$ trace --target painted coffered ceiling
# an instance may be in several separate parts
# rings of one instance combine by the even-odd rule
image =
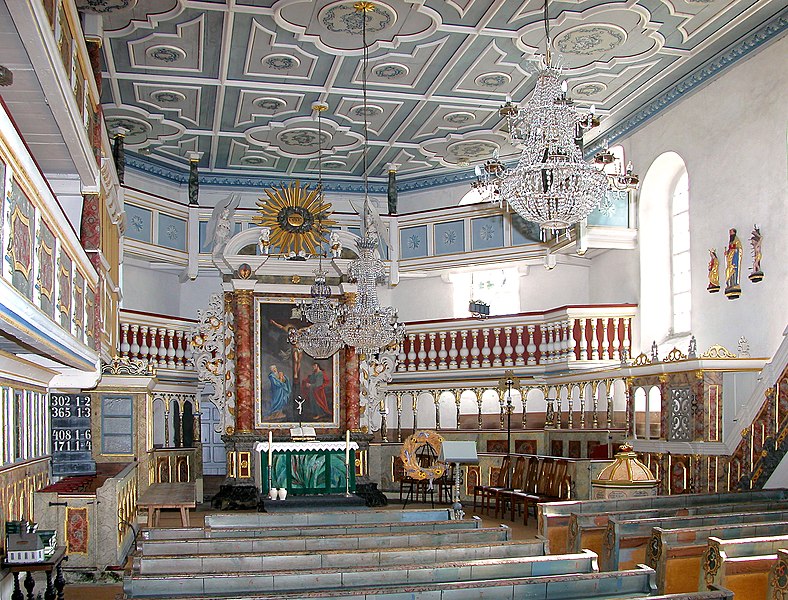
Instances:
[[[318,134],[313,102],[326,101],[331,108],[323,115],[324,168],[332,178],[349,179],[361,176],[364,112],[369,122],[369,172],[372,177],[384,177],[389,163],[398,163],[401,180],[469,170],[498,149],[503,157],[514,155],[496,111],[508,95],[521,102],[533,88],[534,55],[545,50],[541,0],[377,0],[366,25],[370,42],[367,107],[361,103],[361,23],[351,1],[311,0],[89,0],[93,11],[105,8],[103,105],[108,126],[125,126],[127,149],[142,156],[137,162],[183,170],[188,151],[202,152],[201,172],[224,176],[286,176],[315,173]],[[560,55],[572,99],[581,104],[595,104],[604,122],[586,138],[599,144],[631,129],[682,92],[715,72],[714,61],[740,46],[753,47],[785,30],[785,0],[553,0],[549,6],[553,51]]]

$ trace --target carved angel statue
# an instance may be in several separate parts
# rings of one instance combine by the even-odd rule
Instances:
[[[753,258],[753,263],[750,275],[747,277],[754,283],[758,283],[763,279],[764,275],[761,268],[762,249],[761,251],[762,236],[758,226],[754,225],[750,240]]]
[[[750,348],[749,343],[745,337],[741,336],[738,341],[737,348],[737,353],[739,358],[750,358]]]
[[[707,288],[710,293],[715,293],[720,290],[719,279],[719,260],[717,255],[716,248],[712,248],[709,250],[710,256],[710,260],[708,266],[708,278],[709,282]]]
[[[330,235],[330,248],[331,254],[333,258],[340,258],[341,253],[342,249],[342,243],[338,232],[332,231]]]
[[[206,229],[206,239],[212,246],[212,251],[215,255],[222,250],[232,235],[234,224],[234,213],[240,202],[240,195],[236,194],[232,194],[227,198],[219,202],[214,208]]]
[[[689,342],[688,352],[687,356],[691,359],[696,358],[697,354],[697,344],[696,339],[694,335],[692,335]]]
[[[258,241],[258,245],[261,255],[268,255],[270,248],[270,240],[271,228],[264,226],[260,228],[260,233]]]
[[[740,271],[742,256],[742,245],[737,235],[737,231],[734,227],[729,230],[729,243],[725,251],[726,265],[725,282],[726,280],[725,295],[730,299],[735,299],[739,297],[741,293],[740,280]]]

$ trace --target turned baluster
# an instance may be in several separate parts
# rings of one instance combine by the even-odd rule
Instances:
[[[623,329],[622,346],[626,356],[631,357],[632,356],[630,346],[629,331],[631,319],[629,318],[623,318]]]
[[[512,327],[508,326],[503,328],[504,336],[504,342],[505,344],[503,350],[505,356],[504,361],[504,366],[513,366],[514,364],[512,354],[514,349],[512,345],[511,334],[512,336]]]
[[[456,410],[456,429],[458,430],[460,429],[461,409],[461,400],[462,390],[460,389],[453,390]]]
[[[416,370],[416,360],[417,356],[415,348],[415,344],[416,334],[408,334],[409,344],[409,348],[407,356],[408,362],[407,367],[407,371],[411,372]]]
[[[436,359],[438,355],[436,348],[436,333],[431,332],[428,334],[429,342],[429,349],[427,353],[428,363],[428,370],[437,370]]]
[[[586,429],[586,419],[587,397],[587,385],[585,382],[581,384],[579,401],[580,405],[580,429]]]
[[[405,352],[405,340],[403,336],[403,339],[399,342],[398,346],[397,365],[397,372],[402,372],[406,371],[407,367],[406,363],[407,359],[407,355]]]
[[[606,361],[609,357],[609,348],[608,333],[609,319],[606,318],[602,320],[602,329],[601,352],[601,358]]]
[[[472,337],[472,346],[470,351],[471,357],[471,368],[480,368],[480,363],[479,358],[480,352],[478,344],[479,329],[476,329],[471,331]]]
[[[572,390],[570,387],[568,390],[568,398],[567,396],[568,404],[568,418],[567,429],[573,429],[574,420],[573,417],[574,408],[573,401],[574,403]]]
[[[184,354],[184,368],[193,368],[192,359],[193,356],[191,340],[191,334],[188,332],[184,332],[184,336],[185,340],[184,345],[185,345]]]
[[[449,338],[450,338],[448,354],[449,358],[449,369],[457,369],[458,365],[457,360],[459,353],[456,346],[456,341],[457,332],[453,330],[449,332]]]
[[[503,349],[500,342],[500,335],[502,330],[499,326],[493,329],[493,342],[494,342],[492,350],[493,359],[492,364],[493,367],[500,367],[503,365],[502,356]]]
[[[554,419],[555,415],[554,410],[554,399],[549,397],[549,391],[546,391],[545,394],[546,404],[545,423],[544,425],[545,429],[553,428],[554,424]]]
[[[608,388],[607,403],[607,428],[609,429],[613,427],[614,411],[614,400],[612,382]],[[627,410],[627,423],[629,420],[629,414]],[[629,432],[629,425],[627,425],[627,429]]]
[[[531,358],[526,358],[525,354],[527,350],[526,346],[523,342],[524,326],[515,326],[515,340],[516,344],[514,350],[516,358],[515,359],[515,365],[522,366],[526,364],[526,360],[531,360]]]
[[[413,423],[413,431],[415,432],[418,428],[417,424],[418,410],[418,391],[411,391],[412,401]]]
[[[597,335],[597,319],[595,318],[591,320],[591,333],[592,351],[591,360],[599,360],[599,345]]]
[[[598,382],[592,382],[592,392],[593,397],[592,399],[593,403],[592,426],[595,430],[598,428],[598,394],[597,390],[598,386]]]
[[[505,429],[505,410],[506,406],[505,397],[505,390],[497,390],[499,397],[500,412],[499,427],[500,431]]]
[[[521,388],[522,413],[521,418],[521,425],[522,429],[527,429],[527,395],[531,388]]]
[[[441,397],[443,390],[437,390],[430,392],[433,398],[435,410],[436,429],[439,430],[441,429],[440,413],[440,407]]]
[[[480,431],[483,427],[482,406],[482,402],[483,390],[478,388],[473,390],[476,396],[478,413],[478,428]]]
[[[619,325],[620,319],[617,317],[613,317],[612,320],[613,337],[612,344],[612,358],[617,361],[619,361],[621,356],[620,347]]]
[[[149,354],[149,364],[155,367],[158,366],[158,345],[157,336],[159,329],[156,327],[150,327],[150,343],[148,352]]]
[[[540,332],[540,342],[538,348],[540,353],[539,360],[539,365],[547,363],[547,341],[546,328],[543,324],[539,326]]]
[[[131,324],[131,342],[129,352],[131,358],[139,358],[139,352],[140,348],[138,340],[139,325],[135,324]]]
[[[122,358],[126,358],[129,356],[130,346],[128,341],[129,329],[129,325],[126,323],[121,323],[120,328],[120,353]]]
[[[448,356],[448,353],[446,349],[446,332],[439,332],[438,368],[440,370],[447,370],[447,365],[446,360]]]
[[[417,355],[417,370],[420,371],[427,370],[427,366],[426,359],[427,355],[426,348],[426,335],[427,334],[423,333],[418,334],[419,345],[419,349]]]
[[[469,367],[468,357],[469,355],[469,351],[467,347],[467,342],[468,330],[461,330],[460,332],[461,340],[459,353],[460,357],[460,368],[464,369]]]
[[[574,335],[574,327],[575,319],[571,318],[573,319],[569,319],[567,325],[568,336],[567,357],[569,361],[573,361],[577,359],[576,352],[576,346],[577,344]]]
[[[175,368],[175,356],[176,352],[174,346],[174,341],[175,329],[167,329],[167,366],[170,370]]]
[[[536,325],[528,325],[527,328],[528,336],[528,340],[526,348],[527,354],[527,365],[536,365],[536,350],[537,350],[534,339]],[[517,328],[522,332],[522,327]],[[521,362],[517,362],[518,365],[522,364]]]
[[[554,425],[556,429],[562,429],[562,394],[563,388],[557,389],[555,418]]]
[[[588,360],[587,346],[588,348],[588,341],[586,337],[586,319],[584,318],[579,320],[580,330],[580,360]]]
[[[175,355],[176,368],[181,369],[185,369],[184,359],[185,353],[183,348],[184,332],[181,330],[175,330],[175,337],[176,357]]]
[[[379,404],[379,411],[381,419],[381,436],[382,442],[388,442],[387,427],[387,415],[386,396],[384,395]]]
[[[489,336],[490,332],[490,328],[483,328],[482,331],[482,336],[481,353],[482,357],[481,367],[490,367],[491,363],[490,359],[491,351]]]
[[[148,332],[148,326],[142,325],[140,327],[140,357],[146,360],[149,360],[149,348],[147,340]]]

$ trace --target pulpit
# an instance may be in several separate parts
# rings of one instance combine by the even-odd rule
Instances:
[[[287,489],[289,495],[335,494],[355,491],[355,454],[358,449],[357,442],[333,441],[306,441],[300,442],[256,442],[254,448],[256,464],[255,477],[258,488],[263,494],[267,494],[269,482],[269,461],[271,465],[271,487]],[[346,472],[349,481],[346,486]]]

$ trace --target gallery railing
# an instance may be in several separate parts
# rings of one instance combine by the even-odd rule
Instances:
[[[407,323],[407,334],[400,347],[397,369],[398,374],[405,372],[480,369],[507,367],[533,367],[566,366],[575,361],[585,363],[584,368],[600,362],[619,362],[622,355],[630,357],[632,344],[632,325],[638,306],[630,304],[609,305],[566,306],[554,310],[493,317],[485,320],[463,319],[447,319]]]
[[[192,370],[191,358],[192,354],[191,341],[191,329],[196,324],[196,320],[140,311],[122,310],[120,314],[120,357],[143,359],[159,369]]]

